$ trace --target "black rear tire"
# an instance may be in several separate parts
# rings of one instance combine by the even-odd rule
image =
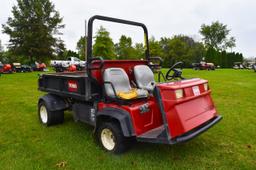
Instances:
[[[120,126],[118,122],[113,121],[111,122],[102,122],[97,129],[96,134],[97,140],[103,148],[107,151],[112,153],[119,154],[124,152],[129,148],[130,144],[130,140],[124,136]],[[108,130],[112,132],[113,138],[112,138],[114,142],[114,146],[112,147],[106,147],[106,142],[104,142],[102,137],[105,130],[109,131]]]
[[[45,102],[44,101],[40,101],[38,105],[38,115],[40,122],[44,125],[49,126],[58,124],[63,123],[64,119],[64,111],[62,110],[54,111],[50,111]],[[45,112],[47,113],[42,113]]]

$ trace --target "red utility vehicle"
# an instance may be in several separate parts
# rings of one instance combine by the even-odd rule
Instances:
[[[33,71],[45,71],[46,69],[47,68],[45,63],[39,62],[34,62],[36,63],[32,64],[32,67]]]
[[[158,58],[150,58],[149,53],[148,34],[146,26],[141,23],[96,15],[89,19],[88,26],[87,53],[87,61],[86,71],[78,72],[44,74],[39,77],[39,90],[49,92],[44,96],[40,97],[38,104],[38,113],[41,123],[48,126],[55,124],[62,123],[64,119],[64,111],[68,109],[73,110],[73,116],[75,121],[80,121],[92,125],[97,138],[105,150],[115,153],[122,153],[128,146],[132,138],[138,140],[136,141],[169,144],[174,144],[187,141],[207,130],[221,120],[221,116],[217,114],[215,107],[210,95],[211,93],[207,80],[197,78],[191,79],[185,79],[181,76],[183,70],[176,68],[183,63],[177,63],[169,70],[165,76],[161,74],[166,81],[162,83],[155,83],[154,75],[150,67],[156,67],[153,63]],[[94,20],[102,20],[142,27],[144,31],[146,48],[145,53],[145,60],[103,60],[101,57],[92,57],[92,33]]]
[[[207,63],[204,61],[199,62],[201,63],[193,63],[192,65],[194,70],[215,70],[215,65],[212,63]]]
[[[9,64],[2,64],[0,61],[0,74],[3,73],[13,73],[13,70],[11,65]]]

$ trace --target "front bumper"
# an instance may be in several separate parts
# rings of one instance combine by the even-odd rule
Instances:
[[[173,138],[169,138],[167,129],[164,128],[164,127],[157,129],[160,131],[154,131],[154,133],[150,133],[151,134],[144,135],[137,137],[137,140],[143,142],[157,143],[168,144],[175,144],[185,142],[192,139],[197,136],[204,132],[210,128],[214,125],[218,123],[222,118],[222,116],[218,115],[196,128],[180,136]],[[153,136],[151,135],[153,134]]]
[[[185,142],[192,139],[197,136],[204,132],[210,128],[214,125],[218,123],[222,118],[223,117],[219,115],[215,117],[198,127],[180,136],[170,140],[168,143],[171,144],[173,144]]]

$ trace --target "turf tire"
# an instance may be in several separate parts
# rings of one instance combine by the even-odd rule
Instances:
[[[49,126],[63,123],[64,119],[64,111],[62,110],[54,111],[50,111],[48,107],[47,109],[47,106],[44,101],[41,101],[38,105],[38,115],[40,122],[44,125]],[[44,112],[44,109],[46,113],[41,113]],[[44,115],[44,116],[41,115],[45,114]]]
[[[97,135],[96,133],[97,140],[104,149],[109,152],[116,154],[120,154],[124,152],[128,149],[130,145],[130,141],[129,138],[124,137],[124,136],[121,129],[120,125],[116,122],[102,122],[97,129]],[[103,131],[106,130],[106,129],[112,132],[113,136],[113,139],[114,143],[115,143],[113,148],[107,148],[104,143],[102,136]]]

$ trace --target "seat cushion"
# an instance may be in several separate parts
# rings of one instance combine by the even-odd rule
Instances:
[[[117,96],[122,99],[128,100],[132,99],[136,99],[138,96],[137,91],[136,93],[136,89],[133,89],[128,92],[117,92]]]
[[[145,90],[141,89],[132,89],[128,92],[118,92],[117,95],[119,98],[127,100],[135,99],[140,98],[144,98],[148,97],[149,93]]]
[[[148,90],[148,91],[152,92],[154,90],[155,86],[154,74],[150,68],[146,65],[138,65],[134,67],[134,74],[136,82],[136,83],[140,89]]]
[[[121,92],[128,92],[133,88],[131,88],[128,76],[125,71],[121,68],[109,68],[104,71],[104,75],[103,76],[104,82],[108,82],[112,83],[112,84],[114,88],[116,93]],[[109,84],[105,84],[105,90],[107,95],[111,97],[115,97],[115,95],[112,86]]]
[[[143,98],[148,97],[148,93],[146,90],[140,89],[131,88],[128,76],[125,71],[121,68],[109,68],[104,71],[104,77],[103,77],[105,84],[104,83],[106,94],[111,97],[112,97],[117,97],[121,99],[128,100],[139,98]],[[114,87],[115,93],[116,91],[116,96],[113,90]],[[111,86],[112,83],[113,87]],[[108,82],[110,83],[105,83]]]

